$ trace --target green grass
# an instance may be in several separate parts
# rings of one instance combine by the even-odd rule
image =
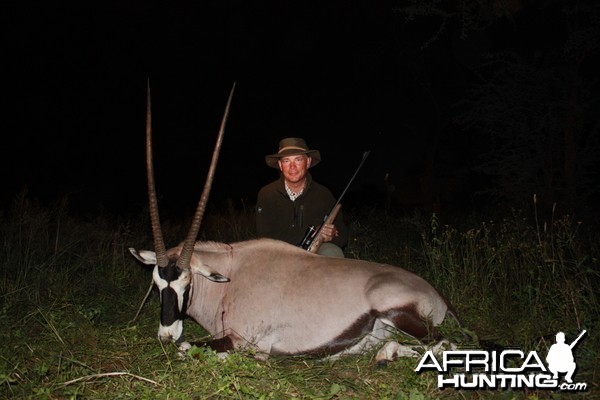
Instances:
[[[264,362],[255,360],[250,353],[238,352],[223,360],[210,351],[195,348],[183,358],[172,344],[164,346],[156,339],[159,306],[156,294],[152,294],[135,322],[131,322],[150,284],[150,271],[139,266],[127,252],[128,247],[151,248],[147,214],[125,218],[110,215],[72,216],[66,201],[51,207],[40,207],[22,195],[0,217],[0,398],[63,399],[72,398],[101,399],[196,399],[219,398],[244,399],[427,399],[431,398],[510,399],[562,398],[560,393],[549,391],[471,391],[436,388],[437,376],[431,373],[415,374],[418,359],[403,359],[379,369],[373,362],[374,352],[328,362],[300,357],[272,358]],[[587,393],[561,395],[566,398],[600,398],[598,383],[598,288],[599,260],[598,236],[590,226],[566,216],[545,223],[518,211],[497,220],[480,221],[474,216],[453,224],[436,215],[405,217],[389,215],[377,209],[346,210],[355,235],[347,249],[347,256],[394,264],[419,273],[449,297],[458,310],[464,325],[480,339],[545,354],[558,330],[565,330],[568,340],[585,328],[589,332],[576,349],[577,381],[588,382]],[[232,242],[253,237],[252,208],[238,210],[231,203],[219,210],[209,210],[200,237]],[[176,244],[187,229],[188,220],[171,218],[164,224],[168,245]],[[199,340],[207,334],[192,321],[186,321],[186,338]]]

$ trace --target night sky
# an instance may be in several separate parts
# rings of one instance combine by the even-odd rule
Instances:
[[[165,206],[194,206],[201,191],[226,99],[234,81],[237,85],[211,198],[214,202],[228,198],[253,202],[258,188],[276,178],[278,172],[265,166],[264,155],[276,152],[279,139],[298,135],[322,153],[323,162],[312,171],[315,179],[331,187],[339,195],[367,150],[372,152],[352,188],[348,201],[381,202],[386,172],[410,197],[430,165],[434,165],[439,181],[452,181],[453,195],[448,208],[471,198],[488,180],[472,170],[477,154],[490,144],[465,131],[454,120],[460,101],[481,77],[481,66],[490,52],[512,51],[527,59],[562,45],[567,37],[559,10],[561,2],[545,2],[545,7],[533,7],[527,1],[489,2],[507,9],[488,8],[480,13],[481,27],[466,27],[455,14],[445,22],[438,16],[408,18],[396,8],[411,2],[369,1],[230,1],[162,1],[54,2],[2,5],[2,22],[5,34],[3,107],[1,165],[3,173],[2,206],[6,206],[26,186],[31,197],[48,203],[67,195],[75,208],[92,210],[100,205],[111,210],[139,211],[146,201],[144,151],[146,84],[149,78],[152,92],[157,187]],[[587,57],[580,71],[592,77],[594,70]]]

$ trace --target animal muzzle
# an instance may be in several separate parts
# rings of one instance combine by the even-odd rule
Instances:
[[[158,335],[159,340],[164,344],[171,342],[177,343],[182,337],[183,329],[183,321],[179,320],[168,326],[163,326],[162,324],[159,326]]]

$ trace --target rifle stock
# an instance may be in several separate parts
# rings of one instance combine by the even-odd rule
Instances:
[[[323,238],[321,232],[322,228],[324,224],[332,224],[335,220],[341,208],[341,204],[338,202],[334,207],[316,233],[315,232],[314,238],[307,250],[313,253],[317,253],[318,250],[323,241]]]

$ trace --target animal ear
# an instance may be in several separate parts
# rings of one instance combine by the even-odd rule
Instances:
[[[213,270],[209,267],[205,265],[198,266],[194,265],[191,265],[191,269],[192,273],[201,275],[213,282],[217,282],[221,283],[230,281],[230,279]]]
[[[139,261],[144,264],[149,265],[156,265],[156,254],[154,251],[144,250],[137,251],[137,250],[133,248],[129,248],[130,253]]]

